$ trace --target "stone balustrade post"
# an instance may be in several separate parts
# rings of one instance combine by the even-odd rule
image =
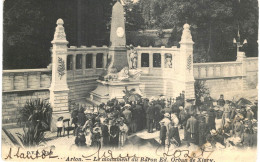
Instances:
[[[93,53],[92,57],[92,61],[93,65],[92,63],[93,66],[92,67],[95,73],[96,69],[96,57],[97,53]]]
[[[76,69],[76,54],[73,55],[72,64],[72,70],[75,71]]]
[[[41,72],[37,72],[36,75],[37,81],[39,82],[38,86],[40,89],[41,85]]]
[[[86,63],[86,54],[82,54],[82,71],[83,75],[85,75]]]
[[[9,75],[10,81],[10,89],[13,90],[14,90],[14,81],[15,77],[14,79],[14,73],[10,73]]]
[[[68,97],[69,89],[67,83],[67,51],[68,47],[67,46],[68,42],[66,39],[66,34],[65,34],[63,25],[64,23],[62,19],[58,19],[53,41],[51,43],[53,44],[52,53],[52,60],[52,80],[50,89],[50,103],[53,109],[52,115],[51,130],[52,131],[56,131],[56,127],[55,123],[56,123],[58,118],[62,116],[65,118],[63,119],[69,118],[70,116],[68,109]]]
[[[153,66],[153,52],[149,52],[149,68],[151,68],[152,70]]]
[[[180,63],[181,67],[180,74],[181,74],[179,79],[181,80],[182,84],[181,86],[183,91],[185,91],[185,98],[193,99],[195,98],[194,81],[195,83],[193,72],[193,47],[194,41],[193,43],[192,38],[190,30],[190,25],[186,24],[182,27],[184,28],[183,31],[180,43]]]
[[[24,83],[24,89],[27,89],[28,87],[28,73],[24,73],[23,77]]]
[[[103,68],[105,69],[107,65],[107,53],[103,53]]]

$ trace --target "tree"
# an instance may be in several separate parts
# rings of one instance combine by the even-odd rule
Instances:
[[[256,42],[258,33],[258,5],[257,0],[233,0],[229,1],[217,0],[200,0],[196,1],[176,0],[153,0],[148,2],[147,0],[140,0],[140,4],[142,9],[142,14],[148,28],[173,28],[173,36],[169,45],[177,45],[181,36],[183,24],[187,21],[191,26],[191,30],[195,44],[194,49],[194,61],[201,61],[203,56],[205,61],[223,61],[234,60],[236,54],[232,42],[233,38],[237,36],[238,26],[241,34],[241,38],[250,40],[248,42],[249,46],[246,52],[248,56],[257,56],[257,46]]]
[[[129,31],[136,31],[140,29],[144,29],[144,20],[141,13],[141,9],[139,3],[140,2],[134,3],[132,1],[130,2],[126,5],[125,4],[125,9],[126,25],[125,23],[126,27],[126,30]]]
[[[3,16],[4,20],[3,29],[4,29],[3,38],[3,69],[10,69],[33,68],[45,68],[51,61],[51,55],[50,48],[53,37],[57,19],[62,18],[64,21],[65,32],[70,45],[80,46],[81,45],[107,45],[109,44],[107,32],[109,31],[108,25],[109,23],[112,11],[112,6],[116,0],[77,0],[73,1],[69,0],[21,0],[17,1],[11,0],[4,0],[4,12]]]

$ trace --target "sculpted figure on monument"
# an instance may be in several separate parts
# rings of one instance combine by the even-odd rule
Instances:
[[[125,81],[134,80],[138,80],[141,75],[141,71],[137,69],[129,69],[128,67],[124,67],[121,71],[117,73],[118,72],[112,73],[108,73],[105,77],[104,75],[104,80],[107,81]]]
[[[127,48],[130,49],[129,60],[130,60],[129,64],[129,68],[132,69],[136,69],[137,67],[137,52],[134,48],[132,44]]]

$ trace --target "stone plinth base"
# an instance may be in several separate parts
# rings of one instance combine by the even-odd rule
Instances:
[[[53,132],[57,131],[56,123],[58,118],[62,116],[63,116],[63,119],[70,119],[71,115],[69,112],[70,111],[59,111],[55,112],[56,111],[52,112],[51,128],[51,130],[50,128],[51,132]],[[66,124],[65,126],[67,126],[67,124],[68,123],[63,123]],[[62,133],[63,135],[63,132]]]
[[[119,99],[123,99],[124,94],[123,89],[124,91],[126,86],[128,90],[131,90],[133,87],[135,90],[135,92],[141,95],[143,95],[142,94],[139,87],[141,83],[137,81],[123,81],[125,82],[119,81],[112,81],[108,82],[106,81],[102,81],[98,80],[98,85],[96,89],[94,91],[90,92],[91,99],[86,99],[92,102],[93,104],[97,105],[102,103],[106,103],[109,100],[115,98]]]

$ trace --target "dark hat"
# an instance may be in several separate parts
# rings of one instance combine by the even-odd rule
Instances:
[[[186,99],[187,102],[191,102],[196,100],[195,99]]]
[[[59,121],[63,120],[64,117],[62,116],[57,119]]]

